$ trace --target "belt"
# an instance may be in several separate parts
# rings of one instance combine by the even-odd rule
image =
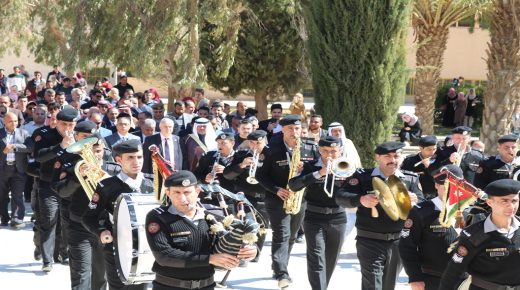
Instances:
[[[165,276],[158,274],[156,274],[155,281],[164,285],[169,286],[187,289],[198,289],[206,287],[214,283],[214,278],[210,277],[206,279],[198,280],[183,280],[175,278]]]
[[[504,285],[498,284],[484,280],[478,277],[472,276],[471,279],[471,284],[476,286],[482,288],[489,290],[518,290],[520,289],[520,285],[514,286]]]
[[[6,165],[9,166],[14,166],[16,163],[16,161],[6,161]]]
[[[357,229],[357,236],[362,237],[380,240],[389,241],[396,240],[400,238],[400,233],[378,233]]]
[[[333,208],[325,207],[314,206],[314,205],[307,204],[306,210],[310,212],[324,214],[335,214],[343,212],[345,212],[345,209],[340,207]]]
[[[432,269],[428,267],[421,266],[421,269],[424,274],[426,274],[438,277],[442,277],[442,272],[437,271]]]

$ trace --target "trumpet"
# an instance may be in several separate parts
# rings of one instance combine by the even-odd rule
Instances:
[[[256,184],[260,183],[256,180],[255,176],[258,164],[260,154],[256,151],[254,151],[253,156],[253,163],[254,164],[250,165],[249,171],[249,175],[246,180],[249,184]]]
[[[324,185],[324,191],[331,199],[333,195],[334,185],[334,181],[335,177],[344,178],[350,177],[355,173],[356,169],[354,165],[350,163],[346,157],[341,157],[337,159],[333,160],[329,156],[327,164],[327,172],[325,176]],[[328,187],[329,187],[328,183],[329,175],[332,175],[332,179],[329,191]]]

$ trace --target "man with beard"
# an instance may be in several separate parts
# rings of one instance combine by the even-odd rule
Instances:
[[[348,181],[346,186],[341,189],[336,198],[337,203],[346,207],[357,207],[357,217],[356,222],[357,232],[356,245],[358,258],[360,262],[362,278],[362,289],[387,290],[394,289],[397,277],[401,267],[398,249],[400,233],[403,228],[404,221],[400,219],[394,220],[384,211],[380,204],[380,200],[374,192],[372,178],[378,178],[385,181],[393,175],[402,181],[408,190],[412,204],[424,200],[417,174],[411,172],[399,170],[402,159],[402,149],[405,143],[389,141],[378,145],[375,150],[375,158],[379,166],[372,169],[358,170]]]

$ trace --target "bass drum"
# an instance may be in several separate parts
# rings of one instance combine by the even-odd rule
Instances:
[[[160,205],[153,195],[146,195],[131,193],[120,194],[117,200],[114,212],[114,242],[115,260],[118,274],[122,282],[127,285],[145,283],[153,281],[155,277],[152,267],[155,260],[147,241],[146,234],[145,223],[146,215],[152,210],[160,206]]]
[[[471,275],[469,275],[468,278],[467,278],[461,283],[457,289],[458,290],[466,290],[470,289],[470,288],[472,281]]]

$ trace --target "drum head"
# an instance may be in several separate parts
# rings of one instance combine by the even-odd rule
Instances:
[[[128,197],[125,195],[121,195],[118,200],[117,212],[114,212],[115,231],[116,241],[115,245],[116,257],[119,261],[119,262],[115,264],[119,264],[118,268],[122,281],[129,281],[133,257],[135,249],[131,222],[133,222],[128,204]]]

